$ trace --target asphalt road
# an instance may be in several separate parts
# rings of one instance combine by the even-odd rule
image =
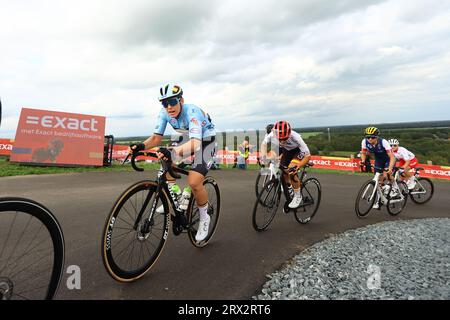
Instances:
[[[409,201],[403,212],[397,217],[389,216],[385,208],[381,211],[372,211],[365,220],[358,219],[354,212],[354,201],[360,186],[369,177],[337,174],[313,174],[322,184],[322,202],[314,219],[307,225],[299,225],[292,214],[285,214],[280,210],[267,231],[260,233],[254,231],[251,224],[251,216],[255,199],[254,186],[257,171],[224,170],[210,172],[219,182],[222,199],[221,216],[216,235],[204,249],[194,248],[185,234],[176,237],[171,233],[161,256],[155,265],[142,279],[130,284],[118,283],[109,276],[104,268],[101,257],[101,237],[105,220],[115,200],[127,186],[146,177],[154,178],[156,172],[132,173],[91,173],[0,178],[0,195],[5,196],[22,196],[41,202],[53,212],[61,223],[66,242],[66,255],[65,268],[74,264],[81,268],[81,290],[69,290],[66,285],[69,274],[65,273],[56,299],[250,299],[266,280],[266,275],[281,267],[287,260],[307,247],[332,235],[363,226],[387,220],[439,217],[450,217],[450,183],[436,181],[434,198],[427,205],[419,206]],[[182,180],[178,183],[183,187],[186,181]]]

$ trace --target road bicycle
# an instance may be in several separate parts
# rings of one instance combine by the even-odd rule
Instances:
[[[29,300],[52,299],[56,293],[62,278],[65,254],[64,236],[59,223],[51,211],[39,203],[31,200],[17,197],[1,197],[0,202],[0,300]]]
[[[358,193],[355,204],[355,209],[356,215],[360,218],[366,217],[377,201],[380,210],[383,205],[387,206],[387,210],[390,215],[395,216],[399,214],[403,210],[406,205],[408,197],[408,188],[405,182],[399,181],[393,184],[389,178],[384,184],[380,179],[383,173],[376,172],[373,178],[365,182]],[[398,168],[394,168],[394,175],[398,173]]]
[[[292,201],[294,194],[289,191],[289,187],[282,177],[282,171],[279,166],[272,162],[269,165],[269,169],[268,180],[262,188],[259,193],[253,209],[252,220],[253,228],[257,231],[262,231],[266,230],[274,218],[278,210],[281,200],[282,193],[286,200],[283,206],[283,212],[288,213],[293,210],[297,222],[304,224],[308,223],[314,216],[319,208],[321,197],[321,186],[319,181],[315,178],[310,178],[306,179],[307,175],[307,168],[312,167],[314,162],[310,161],[307,165],[305,165],[300,173],[296,167],[289,169],[289,173],[293,174],[297,174],[301,183],[301,188],[302,202],[298,208],[294,209],[289,208],[288,204]]]
[[[186,212],[180,209],[175,195],[168,187],[166,173],[176,179],[182,178],[179,174],[188,175],[189,172],[177,167],[172,166],[172,162],[160,159],[161,169],[156,180],[146,180],[135,183],[125,190],[116,201],[105,223],[102,239],[102,255],[104,266],[111,277],[120,282],[129,282],[137,280],[146,274],[156,262],[161,254],[169,234],[169,221],[171,221],[173,234],[177,236],[183,233],[187,233],[192,245],[199,248],[206,246],[216,231],[220,213],[220,194],[219,187],[215,179],[209,176],[205,177],[204,185],[208,193],[208,213],[211,219],[207,237],[198,243],[195,239],[199,222],[199,211],[193,196],[191,196]],[[136,165],[136,158],[140,156],[158,157],[154,152],[140,152],[131,155],[131,166],[137,171],[145,170]],[[155,212],[161,203],[164,209],[163,214]],[[172,211],[170,211],[169,204],[171,205]]]
[[[414,188],[408,191],[410,197],[413,202],[417,204],[424,204],[431,200],[434,193],[434,184],[430,179],[426,178],[420,177],[420,171],[425,169],[421,167],[419,167],[414,169]],[[397,171],[395,177],[396,181],[401,182],[401,177],[404,171],[403,169]]]

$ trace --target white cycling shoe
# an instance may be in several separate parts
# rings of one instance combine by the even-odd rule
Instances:
[[[210,223],[210,216],[208,215],[207,214],[205,219],[200,219],[199,224],[198,230],[195,237],[195,240],[198,242],[202,241],[207,237]]]
[[[376,201],[373,206],[372,208],[375,209],[379,210],[380,209],[380,205],[379,201]]]
[[[299,196],[294,196],[293,200],[289,203],[288,207],[292,209],[295,209],[299,207],[302,201],[302,197],[301,195]]]

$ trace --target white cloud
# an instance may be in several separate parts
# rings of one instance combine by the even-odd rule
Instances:
[[[0,1],[0,94],[5,109],[0,136],[13,136],[21,106],[95,114],[107,116],[107,133],[122,136],[151,134],[160,107],[157,101],[158,85],[167,82],[179,82],[184,88],[186,101],[200,105],[208,111],[219,129],[260,127],[281,117],[291,119],[295,126],[334,125],[354,123],[450,119],[448,88],[450,77],[450,6],[449,2],[419,0],[361,1],[295,1],[286,0],[244,1],[112,1]]]

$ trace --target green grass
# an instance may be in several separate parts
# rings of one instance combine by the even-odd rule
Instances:
[[[351,154],[355,154],[355,152],[349,151],[330,151],[332,152],[327,152],[327,155],[325,156],[336,157],[342,157],[349,158]]]
[[[317,136],[318,135],[323,134],[323,132],[300,132],[302,131],[299,132],[303,139],[307,139],[313,136]]]
[[[70,168],[56,167],[34,166],[11,163],[4,158],[0,158],[0,177],[27,175],[52,174],[74,173],[91,172],[132,172],[134,171],[130,164],[120,165],[122,164],[114,164],[110,167],[101,167],[97,168],[89,167],[78,167]],[[329,169],[323,169],[309,168],[308,173],[327,173],[347,175],[357,175],[370,177],[374,174],[349,171],[344,171]],[[158,170],[160,167],[159,163],[147,163],[141,162],[137,165],[147,170]],[[232,165],[220,165],[220,170],[241,170],[236,168],[232,168]],[[260,169],[259,165],[253,164],[247,165],[247,170],[253,170],[255,171]],[[450,180],[438,179],[430,179],[434,181],[450,183]]]
[[[26,175],[53,174],[71,173],[92,172],[130,172],[134,171],[130,164],[120,165],[122,164],[114,164],[109,167],[74,167],[70,168],[62,167],[40,166],[11,163],[4,158],[0,158],[0,177]],[[159,169],[159,164],[155,163],[146,163],[140,162],[139,166],[145,169],[150,170],[155,169]]]

